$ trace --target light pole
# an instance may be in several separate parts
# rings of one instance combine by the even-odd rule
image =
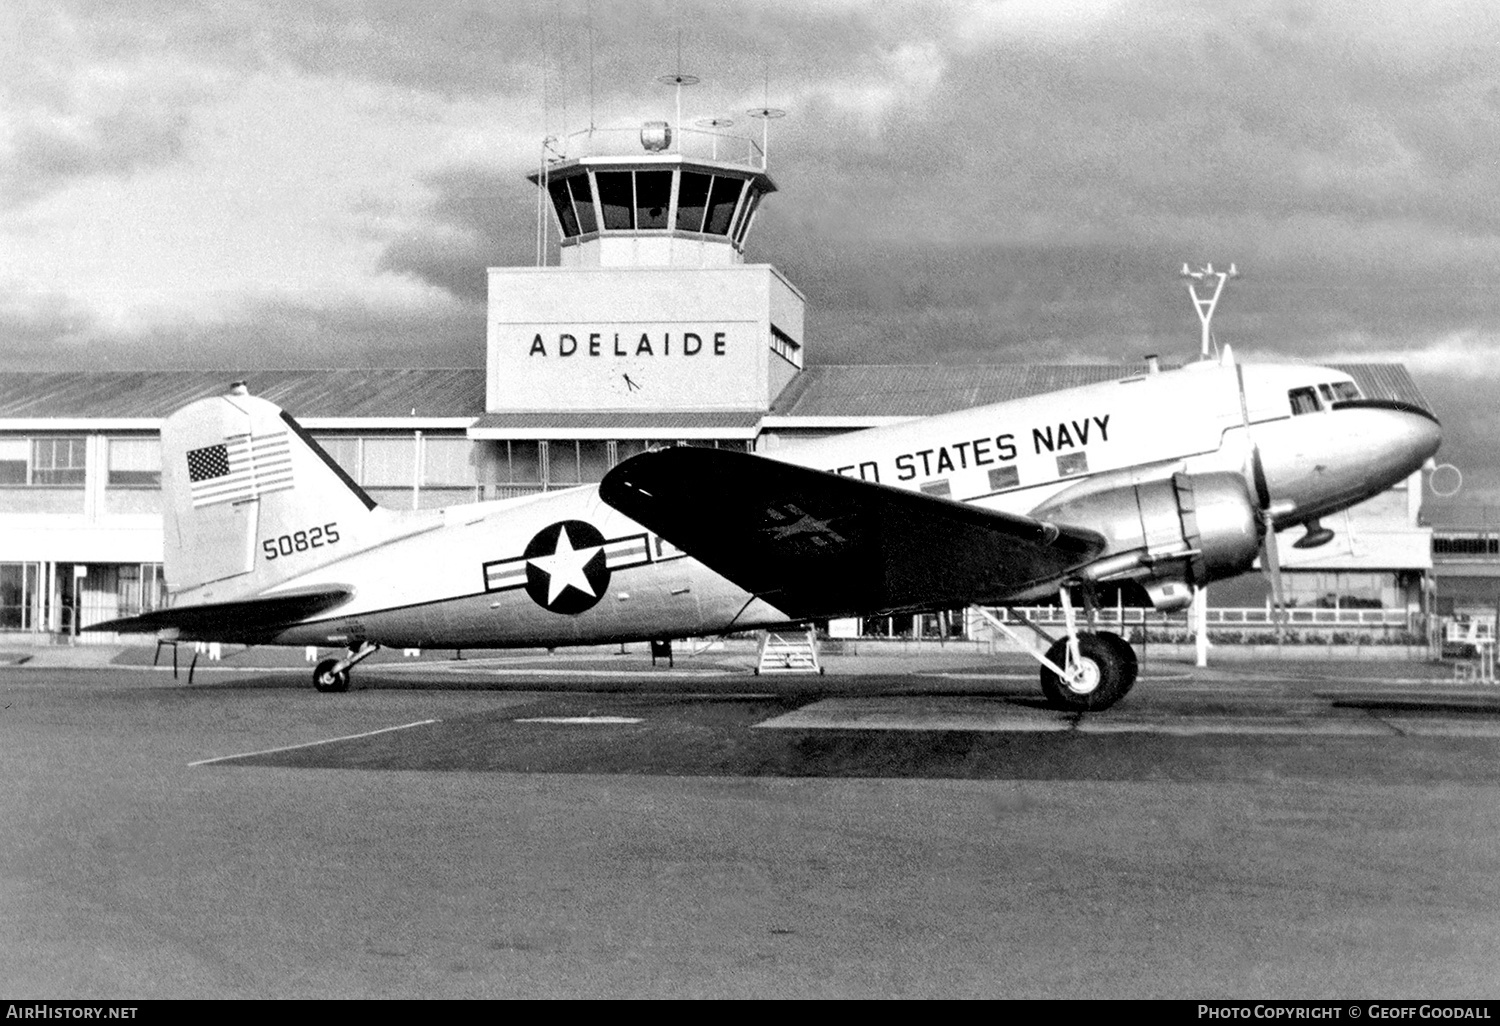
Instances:
[[[1210,353],[1210,327],[1213,314],[1225,283],[1228,279],[1238,277],[1237,269],[1232,262],[1227,271],[1215,271],[1211,262],[1195,272],[1185,262],[1179,275],[1188,280],[1188,289],[1201,323],[1201,359],[1208,360]],[[1206,286],[1209,282],[1213,283],[1213,294],[1207,298],[1201,298],[1198,292],[1199,283]]]
[[[1201,361],[1210,359],[1211,320],[1226,281],[1239,275],[1233,262],[1227,271],[1216,271],[1210,262],[1196,272],[1185,262],[1179,275],[1188,280],[1188,290],[1201,323]],[[1196,666],[1207,667],[1208,631],[1208,600],[1206,586],[1195,585],[1192,608],[1194,621]],[[1212,295],[1205,298],[1199,296],[1198,285],[1211,283],[1213,287]]]

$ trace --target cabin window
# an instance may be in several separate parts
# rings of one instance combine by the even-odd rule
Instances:
[[[667,229],[672,186],[672,171],[638,171],[635,176],[637,229]]]
[[[571,194],[580,232],[586,234],[597,232],[598,226],[592,192],[587,173],[567,179]]]
[[[1288,395],[1293,415],[1299,415],[1318,412],[1321,408],[1315,389],[1310,387],[1289,390]]]
[[[988,474],[990,489],[995,490],[1001,490],[1016,487],[1019,483],[1018,469],[1014,466],[1004,466],[989,470]]]
[[[943,498],[951,498],[951,488],[947,479],[939,479],[934,481],[926,482],[920,486],[920,491],[925,494]]]
[[[629,230],[635,228],[633,176],[631,172],[597,172],[596,177],[600,203],[603,212],[604,228],[608,230]]]
[[[1088,472],[1087,456],[1086,452],[1076,452],[1058,456],[1056,460],[1058,473],[1060,477],[1074,476]]]

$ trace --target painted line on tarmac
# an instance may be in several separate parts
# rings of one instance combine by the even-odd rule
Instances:
[[[377,735],[442,722],[436,718],[406,724],[378,729],[361,733],[278,747],[246,753],[216,757],[190,762],[189,767],[195,767],[220,762],[271,754],[364,738]]]
[[[534,724],[596,725],[638,724],[644,722],[642,718],[618,716],[556,716],[550,717],[519,718],[513,721],[517,723]]]

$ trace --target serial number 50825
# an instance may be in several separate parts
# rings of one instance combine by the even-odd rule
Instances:
[[[303,552],[337,543],[340,539],[336,522],[263,540],[262,547],[268,561],[299,552]]]

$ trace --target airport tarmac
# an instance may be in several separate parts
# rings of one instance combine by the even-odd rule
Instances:
[[[1391,663],[1195,667],[1149,662],[1132,694],[1107,713],[1065,716],[1042,707],[1033,669],[1016,659],[961,655],[923,660],[830,659],[827,676],[754,676],[734,657],[681,660],[669,671],[640,658],[587,654],[365,664],[346,695],[314,693],[306,667],[199,668],[193,682],[124,661],[83,668],[35,660],[0,672],[0,992],[11,998],[325,997],[926,997],[1431,998],[1494,997],[1500,974],[1500,688],[1452,682],[1447,668]]]

